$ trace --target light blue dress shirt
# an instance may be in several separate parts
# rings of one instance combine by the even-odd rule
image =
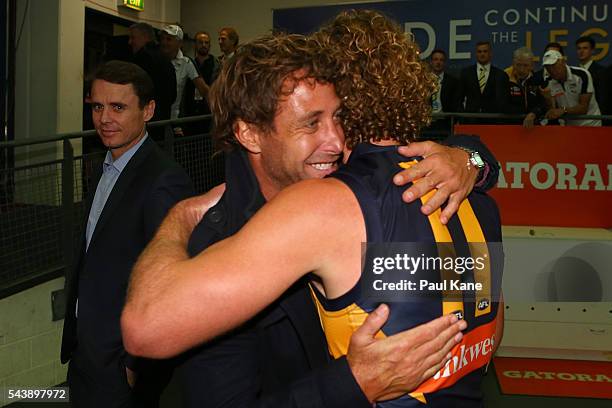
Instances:
[[[136,145],[134,145],[116,160],[113,160],[110,149],[107,153],[103,165],[103,172],[97,187],[88,218],[86,230],[86,251],[87,251],[98,221],[100,216],[117,180],[128,163],[136,152],[148,137],[146,132],[144,136]]]

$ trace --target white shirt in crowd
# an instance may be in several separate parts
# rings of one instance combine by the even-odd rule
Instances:
[[[193,63],[188,57],[184,56],[181,50],[179,50],[176,57],[172,61],[176,73],[177,95],[176,99],[171,107],[171,118],[174,119],[178,118],[180,110],[180,106],[182,99],[183,90],[188,79],[193,81],[196,78],[200,76],[196,68]]]

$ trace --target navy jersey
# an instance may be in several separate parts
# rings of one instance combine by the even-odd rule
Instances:
[[[331,176],[343,182],[352,190],[360,204],[365,222],[368,244],[403,243],[415,243],[429,248],[441,258],[450,259],[470,257],[483,259],[482,268],[471,267],[460,275],[461,282],[473,284],[459,287],[443,287],[430,291],[428,296],[414,297],[407,301],[385,301],[390,307],[390,317],[379,336],[388,336],[427,322],[444,314],[454,313],[467,321],[468,325],[461,342],[453,348],[449,363],[411,394],[395,400],[378,403],[380,407],[413,407],[425,405],[439,407],[477,407],[481,405],[480,385],[484,371],[490,360],[495,342],[496,315],[498,311],[503,255],[500,249],[501,233],[499,213],[495,202],[484,193],[472,192],[462,204],[456,215],[451,218],[446,226],[439,221],[440,210],[428,216],[421,213],[419,200],[407,205],[400,197],[405,188],[393,185],[392,178],[398,171],[415,163],[398,154],[396,146],[386,147],[360,143],[353,152],[348,163]],[[368,295],[366,273],[364,268],[360,281],[349,291],[337,299],[327,299],[313,287],[312,291],[326,335],[330,352],[336,358],[347,353],[351,335],[381,302],[380,298]],[[453,269],[441,264],[438,271],[428,276],[432,282],[439,283],[457,275]],[[367,249],[364,265],[368,265],[373,255]],[[484,290],[469,290],[479,283]],[[432,196],[432,191],[423,201]]]

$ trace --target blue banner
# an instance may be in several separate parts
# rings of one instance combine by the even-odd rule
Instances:
[[[513,50],[525,46],[530,47],[539,60],[545,46],[549,42],[558,42],[564,46],[570,65],[578,65],[575,49],[575,39],[588,34],[596,41],[594,60],[605,65],[611,65],[610,43],[612,24],[609,13],[612,7],[608,0],[595,0],[558,1],[552,0],[500,0],[493,2],[478,1],[460,2],[453,0],[412,0],[349,4],[282,9],[273,10],[274,29],[305,34],[314,31],[322,24],[330,20],[339,12],[346,9],[375,9],[392,18],[403,26],[405,31],[411,31],[419,44],[424,58],[428,57],[433,49],[440,48],[446,51],[449,60],[448,65],[450,69],[467,65],[475,60],[475,44],[479,41],[489,40],[493,46],[493,63],[502,68],[511,65]]]

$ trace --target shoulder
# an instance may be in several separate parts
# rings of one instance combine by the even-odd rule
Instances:
[[[167,174],[175,174],[188,180],[189,178],[182,166],[175,161],[168,153],[164,151],[149,137],[141,147],[143,158],[143,173],[152,178],[157,178]]]
[[[589,83],[590,74],[588,71],[583,68],[579,67],[570,66],[569,69],[573,76],[577,77],[585,83]]]
[[[587,77],[589,74],[587,70],[581,67],[573,66],[568,66],[572,74],[578,76],[582,78]]]
[[[509,79],[509,77],[507,73],[503,70],[495,66],[491,65],[491,72],[495,74],[497,76],[503,79]]]
[[[286,188],[282,191],[273,199],[268,203],[278,207],[285,206],[293,208],[308,208],[314,213],[327,213],[334,214],[332,209],[341,206],[343,202],[352,195],[346,184],[335,178],[326,178],[322,179],[304,180]]]
[[[462,76],[471,74],[476,72],[476,65],[474,64],[464,67],[461,71],[461,74]]]
[[[590,71],[593,73],[599,73],[605,70],[605,67],[602,65],[596,62],[593,62],[590,67]]]
[[[460,80],[454,76],[454,75],[447,72],[445,72],[444,75],[443,82],[446,83],[454,85],[455,84]]]

